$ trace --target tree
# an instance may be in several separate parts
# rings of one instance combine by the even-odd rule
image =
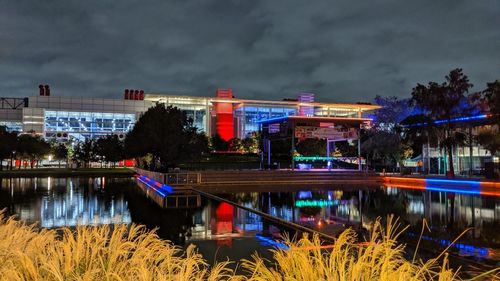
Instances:
[[[395,127],[399,126],[400,122],[409,116],[413,114],[414,108],[411,104],[409,99],[400,99],[394,96],[386,97],[382,97],[378,95],[375,98],[375,104],[382,106],[382,108],[375,110],[372,116],[375,129],[381,130],[392,131]]]
[[[120,141],[117,135],[109,135],[104,137],[100,138],[96,141],[96,154],[102,157],[102,160],[112,164],[114,168],[116,163],[121,160],[124,159],[124,146],[123,141]]]
[[[25,134],[18,136],[17,140],[16,153],[20,159],[28,159],[31,168],[34,168],[42,158],[50,152],[50,144],[45,141],[41,137],[29,134]]]
[[[204,134],[199,132],[193,125],[192,119],[188,119],[185,113],[175,107],[170,106],[166,107],[163,103],[159,103],[150,108],[139,118],[134,127],[127,135],[125,141],[125,145],[127,152],[131,157],[144,157],[150,152],[153,158],[153,169],[160,170],[167,170],[182,161],[195,159],[200,157],[203,152],[207,151],[208,142]]]
[[[297,143],[296,148],[297,152],[305,156],[321,156],[326,155],[326,140],[324,139],[315,139],[309,138],[311,139],[306,139],[302,140]]]
[[[335,149],[334,153],[335,153],[340,156],[345,157],[357,157],[357,145],[353,145],[349,142],[351,141],[344,140],[346,141],[339,141],[335,142]]]
[[[228,151],[243,151],[243,147],[242,140],[238,138],[232,138],[227,142],[228,146]]]
[[[496,120],[497,124],[500,123],[500,81],[496,80],[495,82],[487,83],[487,89],[483,91],[486,101],[488,105],[490,114],[494,114],[494,120]]]
[[[91,161],[95,160],[96,158],[96,147],[94,141],[91,139],[85,139],[83,142],[81,141],[77,143],[74,147],[73,154],[73,159],[80,163],[81,162],[83,162],[84,167],[89,167]]]
[[[494,156],[498,153],[500,152],[500,136],[499,132],[491,128],[481,129],[476,137],[477,142],[481,145],[487,150],[490,151],[491,155]]]
[[[411,147],[413,151],[416,155],[423,154],[423,145],[427,143],[427,153],[429,153],[429,149],[432,144],[433,147],[440,146],[438,141],[439,137],[439,129],[427,115],[421,114],[415,114],[408,117],[401,121],[402,131],[403,137],[402,139],[403,143]],[[430,173],[430,169],[429,165],[426,165],[426,173]]]
[[[383,130],[367,130],[364,135],[364,139],[361,145],[361,151],[365,155],[371,166],[375,167],[378,166],[382,166],[385,168],[398,164],[403,168],[403,161],[411,157],[413,152],[411,148],[402,142],[401,134],[397,132],[391,132]]]
[[[221,138],[219,134],[216,134],[216,135],[210,138],[210,140],[209,147],[211,151],[227,151],[229,146],[228,142]]]
[[[422,112],[422,114],[429,122],[419,125],[426,126],[433,126],[438,132],[439,143],[444,147],[448,156],[448,169],[450,177],[454,177],[453,156],[453,147],[460,143],[461,137],[453,132],[454,126],[451,120],[454,118],[470,115],[476,109],[475,104],[475,100],[479,97],[476,95],[466,96],[473,85],[469,81],[468,77],[464,74],[461,69],[453,69],[446,77],[444,83],[429,82],[427,86],[419,84],[412,90],[412,104],[419,108]],[[444,120],[444,124],[435,127],[437,120]]]
[[[13,152],[15,151],[17,134],[13,132],[9,132],[5,126],[0,126],[0,170],[3,170],[3,160],[8,158],[12,158],[13,156]]]
[[[251,137],[248,137],[242,140],[242,144],[243,150],[244,152],[249,153],[257,154],[259,151],[259,141],[260,137],[258,133],[253,133]]]
[[[58,166],[61,167],[61,161],[67,161],[68,157],[68,147],[63,143],[54,143],[51,148],[52,152],[53,155],[55,160],[58,160]]]

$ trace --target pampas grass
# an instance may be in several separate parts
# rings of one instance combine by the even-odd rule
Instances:
[[[374,225],[370,241],[363,243],[358,242],[355,231],[349,229],[343,232],[332,245],[322,245],[320,239],[316,236],[311,237],[305,236],[297,241],[285,238],[285,242],[290,250],[274,249],[274,266],[270,266],[257,253],[249,260],[241,260],[241,268],[247,272],[246,276],[236,275],[229,267],[230,261],[209,266],[193,246],[189,246],[185,251],[159,238],[155,232],[147,230],[142,226],[133,225],[97,226],[80,226],[73,229],[64,228],[59,230],[39,230],[32,226],[6,217],[0,212],[0,280],[184,280],[357,280],[400,280],[404,281],[419,280],[459,280],[458,274],[449,268],[446,254],[426,262],[420,261],[408,261],[403,257],[404,247],[395,241],[404,229],[399,231],[399,223],[390,216],[387,225],[384,229],[378,219]],[[496,278],[493,271],[479,276],[491,279]]]
[[[404,258],[404,246],[397,243],[396,239],[405,229],[398,231],[399,227],[398,221],[389,216],[386,229],[382,228],[382,224],[377,220],[374,225],[370,241],[366,243],[359,243],[355,232],[351,229],[346,230],[338,237],[333,245],[328,246],[322,245],[317,235],[311,239],[306,236],[296,242],[286,239],[285,243],[290,249],[289,251],[279,250],[274,250],[274,258],[277,265],[273,268],[266,267],[261,257],[254,255],[252,260],[244,260],[242,265],[250,274],[252,280],[369,280],[385,280],[389,281],[398,280],[404,281],[419,280],[458,280],[458,275],[448,267],[447,257],[445,256],[440,266],[436,259],[425,262],[412,263]]]
[[[36,230],[34,226],[27,225],[12,218],[5,219],[0,213],[0,279],[5,280],[158,280],[225,280],[233,278],[232,271],[227,267],[227,263],[220,263],[210,269],[201,255],[196,252],[195,247],[191,246],[184,252],[179,248],[159,238],[154,231],[147,231],[144,226],[130,225],[115,225],[112,229],[108,226],[80,226],[75,229],[63,228],[59,233],[54,230]]]

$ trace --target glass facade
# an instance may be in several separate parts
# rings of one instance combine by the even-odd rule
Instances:
[[[259,124],[256,123],[256,121],[273,118],[293,115],[297,114],[297,108],[277,107],[247,106],[247,105],[235,109],[235,116],[238,121],[238,130],[241,134],[240,138],[245,138],[251,136],[252,133],[259,131]]]
[[[322,106],[320,107],[315,107],[314,110],[314,116],[318,116],[341,117],[352,118],[359,117],[360,113],[358,109],[354,108],[331,107],[326,106]]]
[[[9,132],[22,132],[23,130],[23,124],[24,123],[20,122],[1,121],[0,122],[0,126],[5,126]]]
[[[160,98],[157,101],[166,104],[164,105],[176,107],[182,111],[186,113],[187,117],[193,119],[193,125],[201,132],[209,133],[207,121],[209,110],[209,104],[207,98],[194,97],[184,96],[164,96]]]
[[[57,133],[65,132],[71,137],[78,139],[89,138],[93,138],[114,133],[125,133],[131,130],[136,120],[135,114],[117,113],[83,112],[67,111],[45,111],[45,136],[49,138],[52,137],[56,137]]]
[[[207,117],[206,107],[195,106],[177,105],[176,105],[180,110],[186,113],[187,118],[189,118],[193,120],[193,124],[198,130],[202,132],[206,132],[206,115]]]

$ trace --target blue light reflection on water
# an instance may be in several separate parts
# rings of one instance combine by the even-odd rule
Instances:
[[[40,227],[53,228],[65,226],[88,225],[96,225],[122,223],[131,223],[131,216],[126,199],[122,196],[111,196],[100,191],[106,188],[106,180],[102,178],[85,179],[81,178],[49,178],[32,178],[0,179],[2,193],[1,204],[15,214],[22,220],[28,223],[39,223]],[[4,191],[8,192],[9,196],[5,196]]]
[[[445,247],[463,230],[473,227],[463,238],[463,242],[459,242],[451,249],[457,249],[460,253],[483,258],[490,258],[488,247],[496,248],[500,239],[500,233],[494,230],[500,228],[500,197],[480,195],[480,187],[474,182],[467,182],[469,186],[463,184],[453,185],[448,182],[439,183],[435,180],[430,186],[412,189],[407,187],[389,186],[380,186],[364,187],[359,190],[352,186],[348,187],[343,185],[321,188],[298,188],[292,192],[289,188],[277,189],[273,192],[259,192],[233,193],[233,200],[246,206],[268,213],[279,218],[313,228],[326,233],[335,235],[336,226],[343,225],[351,225],[356,227],[362,222],[364,227],[368,228],[378,216],[384,218],[389,214],[394,214],[401,219],[402,223],[418,229],[421,225],[422,218],[426,219],[433,231],[424,238],[441,246]],[[431,240],[432,237],[442,237],[443,240]],[[312,204],[302,204],[307,201]]]

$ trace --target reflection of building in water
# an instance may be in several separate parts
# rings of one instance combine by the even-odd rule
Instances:
[[[261,216],[260,216],[255,213],[244,210],[224,202],[216,202],[209,200],[207,205],[193,215],[194,225],[191,230],[191,240],[210,239],[223,239],[234,236],[252,236],[256,233],[267,232],[274,232],[279,231],[268,223],[265,223]]]
[[[492,225],[498,224],[500,220],[500,200],[494,196],[485,196],[465,194],[456,192],[434,191],[410,191],[393,187],[386,187],[386,194],[392,197],[398,197],[406,201],[406,218],[409,223],[413,225],[419,224],[422,218],[425,217],[431,226],[439,227],[443,228],[449,224],[456,228],[463,229],[470,227],[474,228],[473,232],[475,237],[479,237],[483,230],[483,224],[488,223]]]
[[[82,179],[53,178],[49,177],[47,178],[21,179],[8,179],[4,180],[3,188],[7,187],[10,188],[13,211],[23,220],[29,223],[39,222],[40,226],[49,228],[65,226],[110,224],[119,223],[131,223],[131,218],[126,201],[123,196],[110,196],[103,191],[105,184],[104,178],[89,179],[87,183]],[[31,196],[29,200],[22,200],[29,194],[33,195],[34,192],[37,195]]]

